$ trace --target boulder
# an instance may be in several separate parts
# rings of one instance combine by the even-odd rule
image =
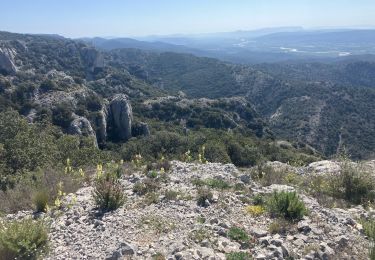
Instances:
[[[109,118],[108,123],[110,127],[111,133],[112,138],[122,141],[127,141],[132,135],[132,123],[133,119],[132,108],[127,96],[123,94],[115,95],[109,105],[108,118]]]
[[[68,130],[70,134],[77,135],[79,135],[89,137],[93,137],[95,141],[95,146],[97,146],[96,137],[95,131],[93,129],[91,124],[89,120],[84,117],[80,117],[76,115],[73,115],[74,118],[72,122],[71,122]]]
[[[339,172],[340,170],[340,166],[337,162],[326,160],[322,161],[321,161],[310,163],[307,168],[310,172],[318,174],[335,174]]]
[[[7,74],[12,75],[16,73],[17,71],[17,69],[15,65],[14,58],[16,53],[13,49],[5,48],[0,48],[0,73],[3,72],[4,72]]]

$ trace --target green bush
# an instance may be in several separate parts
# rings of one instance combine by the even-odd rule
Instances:
[[[171,200],[176,200],[179,194],[179,192],[171,190],[167,190],[164,195],[166,200],[170,201]]]
[[[144,199],[144,203],[147,205],[156,204],[159,202],[159,194],[155,192],[151,192],[146,195]]]
[[[35,206],[37,212],[46,212],[49,200],[49,196],[48,192],[44,190],[39,190],[41,191],[37,191],[33,199]]]
[[[230,163],[231,161],[226,148],[224,144],[220,144],[216,142],[210,142],[205,145],[206,149],[205,148],[205,153],[204,155],[207,161],[211,162],[226,163]]]
[[[250,256],[250,254],[246,252],[232,252],[227,254],[226,255],[226,259],[229,260],[250,260],[254,259]]]
[[[48,231],[43,222],[39,221],[35,221],[31,219],[24,219],[5,223],[0,226],[0,259],[20,259],[31,260],[38,259],[44,254],[48,251]]]
[[[237,227],[231,227],[228,232],[228,236],[231,240],[239,242],[245,242],[249,241],[250,238],[246,231],[244,229]]]
[[[139,195],[144,195],[148,193],[157,191],[158,190],[160,186],[158,182],[154,179],[147,178],[142,181],[138,181],[133,187],[133,192],[137,193]]]
[[[277,192],[275,191],[268,201],[268,209],[272,216],[283,217],[287,219],[293,220],[297,220],[302,218],[307,212],[304,203],[299,198],[296,192],[284,192],[286,191]]]
[[[372,177],[368,173],[364,172],[360,169],[350,165],[349,162],[345,162],[341,168],[341,172],[339,176],[340,180],[339,180],[343,187],[344,191],[343,195],[346,200],[351,202],[355,204],[358,204],[370,201],[374,201],[375,197],[375,183]]]
[[[252,199],[253,204],[256,205],[263,205],[265,204],[265,200],[264,195],[260,194],[256,194]]]
[[[212,202],[213,195],[211,191],[209,189],[205,188],[199,188],[197,192],[197,204],[200,206],[205,207],[209,206],[207,205],[207,201],[210,202]]]
[[[96,180],[93,193],[94,199],[96,204],[101,210],[108,211],[114,210],[118,208],[124,204],[125,200],[125,195],[122,187],[118,179],[112,176],[105,176]]]
[[[211,188],[218,189],[229,189],[231,187],[229,183],[221,179],[211,178],[212,179],[208,179],[204,180],[204,181],[206,185],[207,186]]]
[[[369,258],[372,260],[374,260],[375,258],[375,222],[374,220],[370,220],[368,221],[364,221],[363,224],[362,222],[365,235],[368,236],[368,237],[370,241],[369,254]]]

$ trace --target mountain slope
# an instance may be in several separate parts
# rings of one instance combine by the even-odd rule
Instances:
[[[235,65],[208,58],[199,58],[191,55],[170,53],[154,53],[123,49],[111,52],[110,62],[113,66],[126,68],[131,72],[145,75],[144,79],[151,84],[170,91],[183,91],[189,96],[214,98],[240,96],[245,97],[253,104],[258,112],[269,120],[271,129],[281,137],[308,143],[328,155],[333,155],[345,148],[355,158],[369,158],[373,156],[375,148],[374,131],[375,122],[373,118],[375,107],[371,101],[374,97],[375,93],[371,83],[373,77],[370,63],[356,61],[343,63],[339,66],[315,63],[306,65],[300,64],[263,65],[254,67]]]

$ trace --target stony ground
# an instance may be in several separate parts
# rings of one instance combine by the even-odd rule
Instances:
[[[146,177],[141,171],[123,176],[122,183],[127,196],[126,204],[115,211],[103,214],[96,210],[92,197],[92,187],[81,188],[75,195],[78,200],[71,208],[67,208],[52,216],[45,216],[52,222],[50,236],[52,251],[46,259],[151,259],[202,259],[226,259],[226,253],[244,251],[249,253],[256,259],[367,259],[367,249],[369,242],[361,232],[362,227],[356,222],[360,216],[370,214],[360,207],[344,210],[334,208],[330,209],[320,206],[316,200],[303,194],[299,194],[309,210],[309,215],[296,223],[287,223],[287,231],[273,234],[270,233],[270,224],[277,221],[265,213],[254,217],[244,210],[255,194],[269,193],[275,190],[294,190],[293,186],[275,185],[263,187],[250,179],[246,172],[238,170],[235,166],[210,163],[206,164],[185,163],[174,161],[170,170],[167,174],[168,180],[159,187],[159,202],[148,205],[145,201],[145,196],[139,196],[133,192],[134,184]],[[196,200],[197,189],[191,180],[195,178],[220,178],[232,184],[240,183],[246,188],[242,191],[228,190],[214,190],[214,203],[207,207],[198,206]],[[240,227],[247,231],[251,238],[249,242],[241,244],[230,240],[227,235],[228,229],[235,226]],[[179,195],[176,200],[166,200],[163,196],[166,190],[178,191]],[[72,200],[72,194],[67,196],[67,201]]]

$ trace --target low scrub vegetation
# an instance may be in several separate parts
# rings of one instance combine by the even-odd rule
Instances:
[[[246,231],[243,229],[239,227],[231,227],[228,232],[227,234],[230,239],[234,241],[241,242],[248,242],[250,238]]]
[[[249,253],[245,252],[233,252],[226,254],[226,259],[229,260],[251,260],[253,259]]]
[[[298,220],[302,218],[307,212],[306,208],[302,200],[298,196],[296,192],[284,192],[286,191],[277,192],[275,191],[269,199],[267,205],[268,209],[272,216],[277,217],[283,217],[290,220]]]
[[[45,225],[42,221],[35,221],[31,219],[24,219],[15,221],[3,223],[0,224],[0,259],[23,259],[34,260],[38,259],[48,251],[48,230]]]
[[[48,207],[49,197],[48,191],[42,190],[37,192],[36,193],[34,196],[34,201],[36,212],[46,212]]]
[[[368,237],[370,241],[369,254],[369,258],[372,260],[374,260],[375,258],[375,221],[373,220],[368,220],[370,221],[365,221],[362,223],[363,225],[364,232]]]
[[[211,203],[213,198],[213,194],[212,193],[209,189],[205,188],[199,188],[197,191],[197,204],[200,206],[205,207],[209,206],[209,203]]]
[[[118,208],[124,204],[126,198],[119,180],[118,176],[114,172],[105,173],[101,172],[101,169],[98,169],[98,171],[94,185],[93,197],[98,208],[104,211],[109,211],[114,210]]]

